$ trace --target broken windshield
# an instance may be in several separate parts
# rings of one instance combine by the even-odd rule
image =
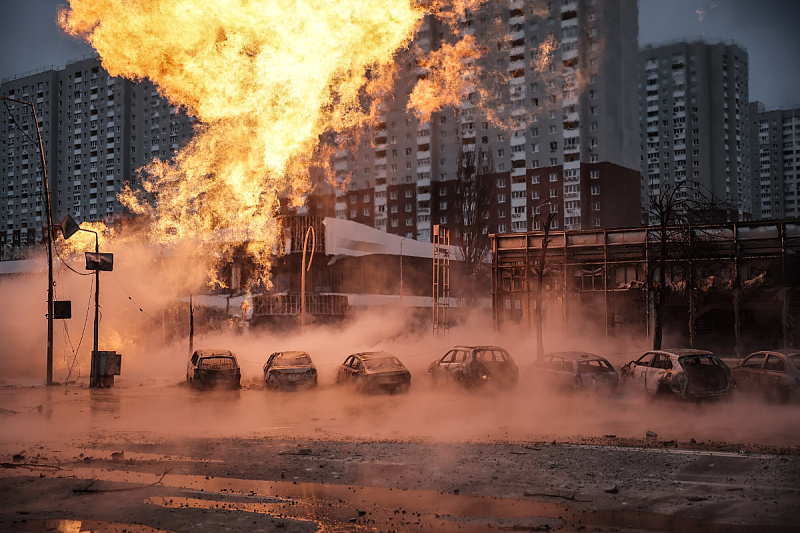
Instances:
[[[277,357],[274,364],[279,366],[296,367],[306,367],[311,365],[311,359],[306,355],[283,355],[278,357]]]
[[[365,367],[369,370],[400,370],[405,369],[403,365],[395,356],[388,356],[390,357],[385,357],[370,359],[365,359],[364,362]]]

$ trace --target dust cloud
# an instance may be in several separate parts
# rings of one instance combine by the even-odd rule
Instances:
[[[438,337],[428,329],[411,328],[409,317],[389,308],[374,308],[338,325],[309,325],[304,329],[250,329],[233,326],[196,335],[193,347],[231,349],[242,366],[242,390],[193,391],[183,383],[189,351],[186,335],[169,340],[160,321],[167,303],[180,296],[158,285],[157,272],[142,268],[145,261],[120,264],[117,274],[101,273],[101,349],[116,349],[123,354],[122,374],[112,389],[92,390],[86,387],[92,326],[91,277],[59,277],[59,295],[73,299],[73,318],[68,321],[72,345],[84,333],[77,358],[65,346],[64,330],[57,325],[54,380],[68,384],[50,388],[23,386],[43,384],[45,320],[35,320],[43,313],[45,290],[39,274],[0,281],[4,304],[0,330],[1,408],[10,415],[4,440],[11,442],[31,439],[58,440],[88,433],[99,439],[110,433],[135,432],[163,442],[195,437],[280,437],[365,440],[582,442],[597,437],[642,438],[650,430],[663,440],[755,443],[778,446],[797,445],[800,429],[786,420],[795,420],[800,410],[796,404],[776,405],[736,394],[730,400],[701,405],[669,400],[652,400],[624,387],[612,395],[544,389],[532,376],[530,367],[535,358],[535,337],[516,328],[494,329],[489,312],[479,312]],[[426,367],[454,345],[497,344],[509,350],[520,368],[520,383],[511,390],[465,390],[455,386],[433,386]],[[412,373],[412,389],[403,395],[362,394],[334,383],[336,367],[352,352],[382,349],[398,356]],[[570,324],[571,331],[546,330],[545,350],[585,349],[608,356],[616,368],[647,350],[646,339],[605,337],[605,332]],[[262,365],[273,351],[306,350],[320,370],[318,389],[288,393],[267,391],[263,385]],[[69,359],[76,358],[70,373]]]

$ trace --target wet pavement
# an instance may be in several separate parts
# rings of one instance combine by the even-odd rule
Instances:
[[[146,384],[108,389],[21,387],[0,387],[0,467],[0,531],[130,531],[402,531],[794,531],[800,519],[800,450],[796,445],[798,406],[739,403],[700,406],[671,402],[651,402],[632,397],[593,399],[528,395],[525,391],[479,396],[456,390],[418,389],[407,394],[366,396],[329,387],[300,394],[269,393],[255,386],[238,391],[197,392],[175,384]],[[740,440],[707,440],[713,434],[747,437]],[[782,427],[770,426],[776,416],[788,420]]]

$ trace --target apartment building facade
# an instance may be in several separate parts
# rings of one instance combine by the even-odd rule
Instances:
[[[308,198],[308,213],[350,219],[405,237],[429,242],[434,224],[449,225],[459,217],[456,179],[462,151],[472,151],[477,161],[491,161],[493,168],[487,202],[490,211],[488,233],[537,231],[550,212],[557,213],[551,225],[559,230],[638,224],[641,214],[639,132],[637,105],[638,59],[638,9],[635,0],[566,0],[546,2],[516,0],[489,4],[461,21],[460,35],[473,34],[490,52],[478,61],[487,76],[495,76],[498,101],[491,104],[496,117],[487,118],[487,102],[480,102],[475,93],[465,93],[461,105],[434,113],[428,122],[419,122],[407,109],[408,96],[416,82],[428,73],[407,55],[401,55],[393,97],[386,102],[376,125],[366,131],[357,149],[337,152],[333,164],[340,189],[332,192],[320,187]],[[427,18],[412,44],[425,52],[437,50],[451,37],[436,19]],[[509,45],[497,52],[498,25]],[[547,57],[541,50],[552,44]]]
[[[800,129],[800,108],[780,109],[767,110],[762,102],[750,102],[751,140],[753,168],[753,219],[783,219],[800,217]]]
[[[321,182],[300,213],[349,219],[404,237],[430,242],[433,225],[450,225],[460,217],[456,178],[459,162],[466,151],[492,163],[489,191],[482,200],[488,208],[488,233],[522,232],[540,229],[547,215],[554,212],[553,229],[630,226],[641,219],[639,131],[637,102],[638,58],[638,10],[636,0],[515,0],[487,3],[481,11],[466,14],[458,30],[461,36],[471,34],[491,52],[478,61],[491,82],[498,101],[480,103],[476,92],[466,93],[461,104],[435,113],[423,123],[407,110],[408,97],[416,81],[428,74],[413,57],[414,49],[430,52],[453,40],[452,31],[434,18],[427,18],[409,50],[399,54],[399,75],[392,96],[383,103],[377,123],[366,130],[359,145],[338,151],[332,161],[338,188]],[[78,221],[111,219],[124,211],[116,196],[125,183],[138,184],[137,170],[153,157],[167,158],[192,136],[192,120],[162,99],[149,81],[136,82],[108,76],[96,57],[1,82],[0,95],[36,101],[48,170],[53,218],[57,222],[69,211]],[[0,245],[15,247],[40,241],[45,223],[36,151],[14,121],[34,132],[25,105],[0,109],[0,137],[7,140],[0,163],[0,184],[3,206]]]
[[[710,44],[700,41],[678,42],[656,47],[648,46],[641,50],[642,72],[639,94],[642,138],[642,204],[645,208],[643,223],[657,223],[647,211],[651,195],[657,197],[664,187],[679,188],[682,195],[701,194],[708,198],[727,203],[733,216],[748,221],[752,215],[750,132],[748,86],[748,55],[744,49],[733,43]]]
[[[125,185],[138,183],[137,170],[155,156],[166,159],[192,136],[192,120],[159,96],[153,84],[147,81],[137,82],[109,76],[96,57],[70,63],[62,68],[51,68],[3,80],[0,86],[0,96],[32,103],[35,107],[47,169],[52,217],[56,224],[69,212],[78,222],[110,220],[124,212],[116,196]],[[30,106],[7,101],[0,109],[0,136],[5,142],[0,159],[0,198],[3,208],[0,218],[0,246],[6,256],[43,240],[47,221],[43,190],[43,179],[36,127]]]

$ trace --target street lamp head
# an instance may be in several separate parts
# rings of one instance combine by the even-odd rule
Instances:
[[[80,230],[80,226],[68,212],[58,226],[61,230],[63,234],[65,240],[70,238],[73,235]]]

